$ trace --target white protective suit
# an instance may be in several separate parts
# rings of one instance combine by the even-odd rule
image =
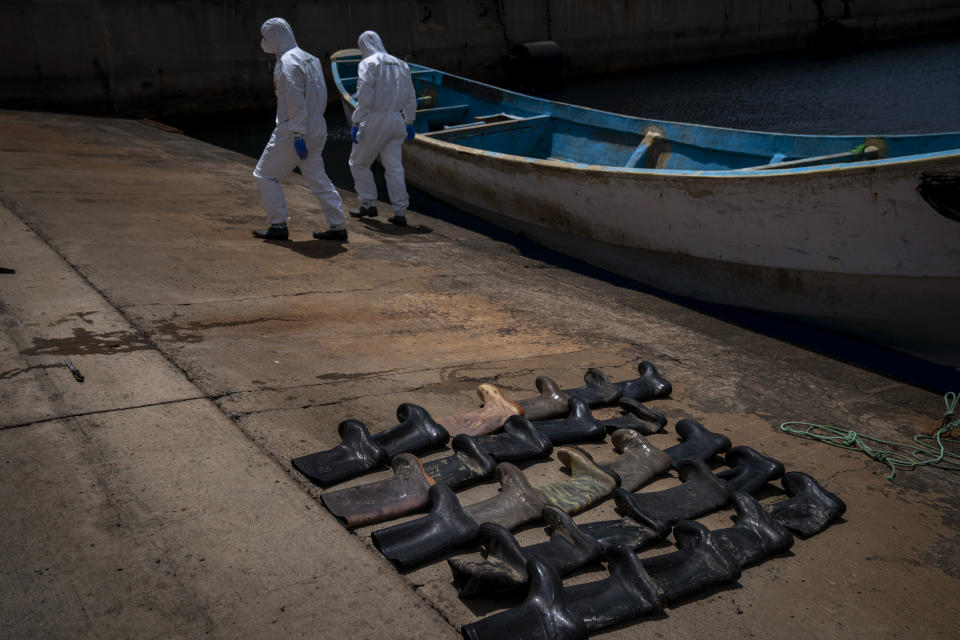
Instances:
[[[385,179],[392,207],[396,216],[404,216],[410,200],[405,185],[402,161],[402,145],[406,136],[406,126],[414,124],[416,113],[416,95],[408,64],[387,53],[378,34],[372,31],[365,31],[359,37],[358,44],[363,56],[358,68],[357,99],[358,105],[352,116],[353,125],[359,128],[358,141],[352,148],[349,163],[357,194],[362,207],[376,206],[377,192],[371,166],[378,156],[385,172]]]
[[[258,184],[270,224],[286,223],[289,218],[280,181],[290,175],[298,165],[310,192],[319,199],[324,216],[332,228],[345,228],[345,218],[340,195],[325,172],[322,153],[328,135],[324,115],[327,104],[327,93],[320,61],[297,46],[292,29],[283,18],[270,18],[261,27],[263,51],[277,55],[274,70],[274,83],[277,100],[276,126],[253,172]],[[295,137],[303,137],[310,155],[302,161],[295,151],[294,142]]]

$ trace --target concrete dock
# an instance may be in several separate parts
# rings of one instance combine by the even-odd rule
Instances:
[[[705,316],[670,302],[521,256],[512,246],[413,211],[405,229],[379,219],[348,222],[349,242],[314,241],[311,232],[325,227],[317,203],[295,178],[286,189],[292,214],[290,243],[255,240],[249,230],[264,224],[250,158],[139,121],[0,111],[0,436],[0,638],[456,638],[460,627],[517,601],[459,599],[444,560],[401,574],[371,545],[370,533],[391,523],[347,531],[322,507],[319,489],[292,468],[290,459],[335,446],[339,421],[357,417],[375,431],[394,425],[397,405],[412,401],[438,418],[478,408],[476,387],[490,381],[515,400],[535,396],[534,377],[548,374],[564,388],[579,386],[588,367],[599,368],[616,381],[634,378],[638,361],[650,360],[673,385],[672,397],[648,403],[668,417],[667,430],[648,439],[663,449],[678,441],[672,425],[686,417],[815,477],[848,504],[843,519],[784,553],[744,570],[739,581],[595,637],[832,638],[954,638],[960,617],[952,602],[960,586],[960,495],[956,473],[922,467],[887,480],[888,466],[865,456],[783,434],[778,425],[792,420],[831,425],[897,441],[937,430],[944,413],[943,397]],[[534,486],[565,477],[555,456],[524,467]],[[585,522],[618,517],[609,500],[575,518]],[[464,505],[497,493],[496,482],[459,493]],[[729,526],[732,509],[701,518],[711,528]],[[517,533],[525,545],[547,539],[540,526]],[[608,442],[583,446],[600,461],[614,454]],[[569,578],[570,584],[604,578],[599,567]],[[777,482],[759,495],[765,504],[783,495]],[[335,488],[388,477],[383,470]],[[679,483],[671,476],[648,486],[655,490]],[[85,375],[82,384],[72,377],[66,358]],[[346,206],[357,206],[354,194],[343,192]]]

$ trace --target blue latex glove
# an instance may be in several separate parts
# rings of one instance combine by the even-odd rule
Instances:
[[[415,128],[411,125],[406,125],[406,129],[407,135],[405,141],[409,142],[414,139],[415,135]]]
[[[295,138],[294,143],[295,150],[297,154],[301,160],[306,160],[309,154],[306,143],[303,138]]]
[[[353,126],[350,130],[350,137],[353,143],[356,144],[358,143],[358,133],[359,131],[357,126]]]

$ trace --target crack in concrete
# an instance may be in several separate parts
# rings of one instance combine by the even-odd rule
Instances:
[[[29,427],[35,425],[61,420],[67,420],[75,418],[119,412],[144,408],[169,405],[198,400],[206,400],[210,398],[204,396],[198,396],[151,403],[91,411],[59,415],[23,423],[0,426],[0,431]]]

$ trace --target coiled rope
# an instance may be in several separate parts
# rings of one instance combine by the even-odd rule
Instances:
[[[960,425],[960,418],[955,418],[958,401],[958,393],[949,392],[944,395],[946,410],[940,427],[934,435],[919,434],[913,437],[913,443],[897,443],[862,434],[855,431],[804,422],[783,422],[779,428],[786,433],[811,439],[845,449],[864,452],[875,460],[885,463],[891,468],[887,480],[894,480],[897,469],[910,469],[921,466],[929,466],[954,471],[960,471],[960,459],[960,455],[947,451],[942,440],[948,433]],[[867,443],[876,443],[890,447],[886,450]],[[794,424],[806,428],[794,428]]]

